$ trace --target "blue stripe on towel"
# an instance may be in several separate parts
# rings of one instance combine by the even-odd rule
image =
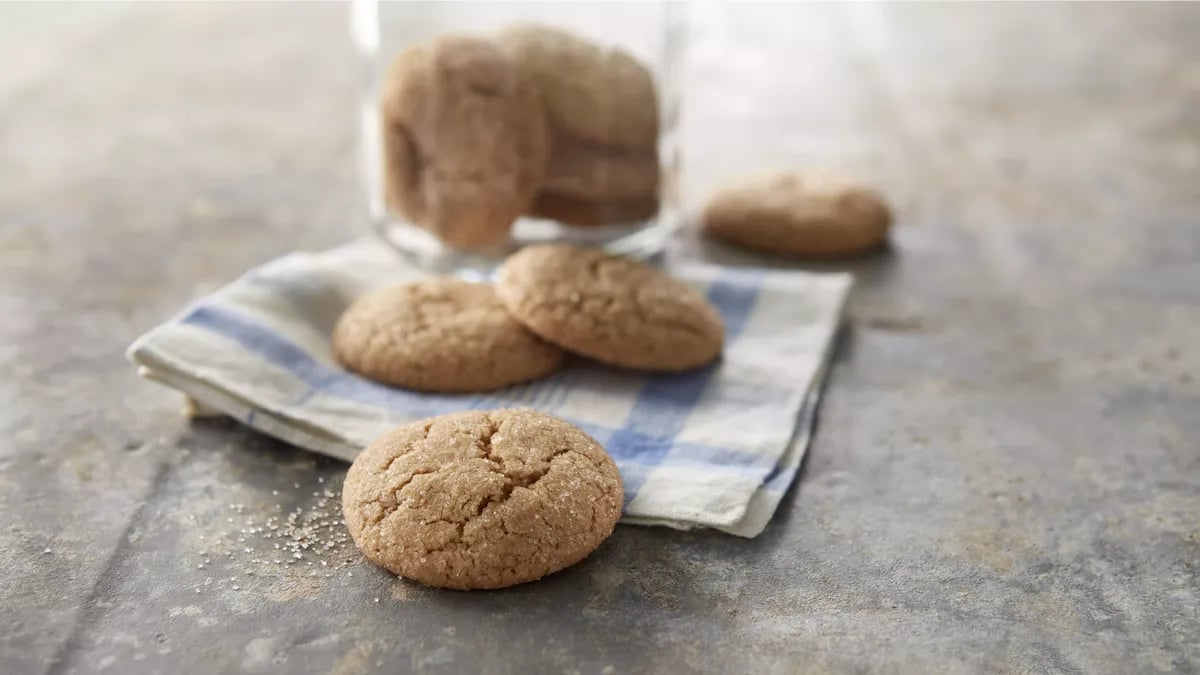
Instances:
[[[282,368],[312,388],[327,394],[366,405],[391,411],[411,413],[421,417],[442,414],[473,407],[475,396],[419,394],[378,384],[322,364],[302,349],[275,333],[231,312],[212,306],[199,306],[182,319],[183,323],[203,328],[237,342],[249,351]]]
[[[684,373],[657,376],[649,379],[643,387],[622,428],[613,434],[609,450],[647,469],[623,475],[626,507],[636,497],[652,469],[660,465],[676,445],[675,439],[685,426],[688,418],[701,398],[718,363],[704,368]],[[742,332],[758,297],[761,285],[761,275],[753,278],[754,283],[733,284],[722,280],[715,281],[709,287],[708,298],[717,308],[725,323],[726,340],[732,342]]]
[[[780,494],[785,493],[793,481],[798,471],[799,466],[792,466],[784,467],[780,465],[773,468],[763,483],[764,487],[769,491]]]

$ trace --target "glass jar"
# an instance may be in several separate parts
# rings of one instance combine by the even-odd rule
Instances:
[[[427,269],[440,272],[487,269],[521,245],[557,241],[601,247],[627,256],[648,257],[660,251],[680,220],[678,188],[679,153],[678,130],[686,4],[666,2],[619,3],[601,2],[385,2],[353,0],[352,30],[362,63],[361,150],[368,211],[374,232],[399,252]]]

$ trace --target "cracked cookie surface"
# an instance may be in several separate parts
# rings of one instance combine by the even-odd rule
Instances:
[[[414,390],[453,393],[484,392],[546,376],[557,368],[564,356],[559,348],[539,338],[509,316],[491,285],[448,278],[434,278],[384,289],[360,297],[341,315],[331,339],[336,359],[345,367],[373,380]]]
[[[611,458],[593,438],[563,420],[530,409],[454,413],[407,424],[379,437],[358,456],[347,474],[342,493],[343,515],[355,543],[370,561],[399,575],[432,586],[464,590],[499,588],[538,579],[584,559],[611,534],[622,509],[623,493],[620,475]]]
[[[817,258],[847,256],[866,252],[882,245],[886,240],[892,219],[890,209],[880,194],[843,178],[817,172],[796,172],[792,171],[751,179],[722,191],[712,197],[702,215],[704,231],[714,237],[743,247],[768,253]]]
[[[648,265],[593,249],[582,249],[561,243],[526,247],[509,258],[498,271],[497,293],[510,313],[533,332],[564,349],[615,365],[644,370],[680,371],[700,366],[715,360],[723,347],[724,328],[719,313],[700,292]]]

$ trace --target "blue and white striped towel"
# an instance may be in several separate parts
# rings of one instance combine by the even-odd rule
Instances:
[[[334,323],[347,304],[370,288],[420,277],[422,273],[404,265],[380,243],[366,238],[320,254],[294,253],[253,270],[137,340],[127,352],[143,376],[183,392],[203,406],[231,416],[260,431],[307,449],[349,461],[375,436],[402,423],[457,410],[528,406],[559,416],[580,426],[605,446],[620,468],[627,494],[623,522],[688,528],[713,527],[748,538],[761,533],[796,473],[807,446],[831,344],[851,281],[849,275],[738,269],[696,265],[671,267],[671,272],[704,290],[726,321],[727,341],[722,360],[714,366],[683,374],[649,375],[576,360],[549,378],[486,395],[428,395],[379,385],[342,370],[331,357],[329,338]]]

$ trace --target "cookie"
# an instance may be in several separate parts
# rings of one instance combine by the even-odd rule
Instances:
[[[463,590],[500,588],[538,579],[583,560],[611,534],[621,512],[624,491],[617,468],[602,446],[581,430],[557,418],[530,409],[452,413],[402,426],[376,439],[356,458],[345,479],[342,495],[343,515],[353,540],[368,560],[398,575],[431,586]]]
[[[660,205],[655,197],[605,201],[590,200],[544,192],[539,192],[535,197],[528,214],[536,217],[550,219],[569,225],[586,226],[597,226],[641,223],[652,218],[657,214]]]
[[[653,150],[630,150],[612,149],[601,146],[558,139],[554,143],[548,159],[541,190],[579,198],[594,200],[647,198],[658,194],[660,171],[658,154]]]
[[[512,59],[492,41],[462,36],[445,36],[405,51],[393,62],[385,80],[381,103],[385,193],[390,207],[402,217],[426,229],[451,246],[464,249],[485,249],[505,240],[514,220],[526,209],[543,176],[548,149],[548,134],[541,102],[531,79],[525,76]]]
[[[583,249],[563,244],[529,246],[509,257],[498,271],[497,293],[510,313],[533,332],[567,350],[615,365],[643,370],[678,371],[704,365],[718,357],[723,344],[723,324],[717,311],[700,292],[641,262],[607,254],[597,249]]]
[[[622,50],[604,47],[567,32],[542,26],[533,25],[510,28],[499,35],[500,43],[533,79],[542,97],[548,121],[552,129],[571,137],[600,144],[639,149],[654,148],[659,134],[659,112],[657,95],[652,75],[638,60]]]
[[[702,215],[703,231],[716,238],[754,250],[803,257],[838,257],[864,253],[885,243],[892,219],[888,205],[878,193],[845,180],[817,173],[785,172],[747,182],[718,193],[709,201]]]
[[[510,317],[490,285],[449,278],[436,278],[380,290],[366,295],[350,305],[337,322],[332,337],[333,354],[343,366],[370,379],[395,386],[422,391],[456,393],[483,392],[539,378],[555,370],[563,359],[561,350],[535,336]]]

